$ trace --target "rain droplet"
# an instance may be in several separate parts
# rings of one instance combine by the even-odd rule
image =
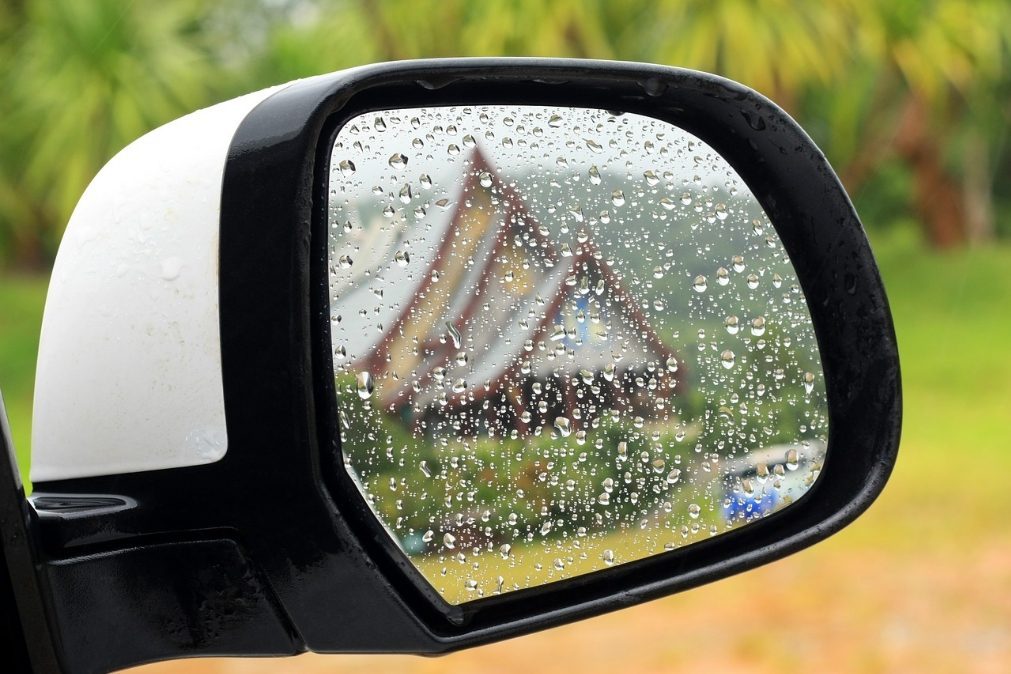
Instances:
[[[612,549],[605,549],[602,553],[601,558],[604,563],[609,566],[613,565],[615,562],[615,555]]]
[[[598,168],[593,164],[588,171],[590,182],[595,185],[599,185],[601,182],[601,177]]]
[[[765,318],[762,316],[757,316],[752,320],[751,325],[751,334],[755,336],[760,336],[764,335],[765,331]]]
[[[643,173],[646,183],[650,186],[655,186],[660,182],[660,178],[657,176],[653,170],[647,170]]]
[[[484,187],[487,188],[491,187],[493,181],[490,173],[486,172],[482,172],[479,177],[480,184]]]
[[[556,114],[552,114],[548,121],[548,125],[554,128],[558,128],[562,126],[563,121],[562,117]]]
[[[341,160],[338,165],[340,173],[345,177],[348,177],[354,174],[356,170],[355,164],[350,160]]]
[[[592,152],[597,153],[601,153],[603,149],[601,145],[592,139],[584,139],[586,145]]]
[[[370,373],[366,371],[363,371],[358,373],[356,380],[356,389],[358,394],[361,399],[366,400],[372,396],[374,388],[374,384],[373,379]]]
[[[558,416],[554,422],[554,427],[561,437],[568,437],[571,432],[571,427],[569,419],[563,416]]]
[[[456,349],[460,349],[462,346],[462,339],[460,334],[456,327],[450,322],[446,322],[446,326],[449,333],[451,337],[453,344]]]
[[[692,519],[696,519],[700,516],[701,510],[699,504],[691,503],[688,508],[689,515]]]
[[[401,169],[405,168],[408,162],[408,158],[404,155],[400,153],[393,153],[390,157],[388,161],[389,165],[395,169]]]
[[[395,261],[399,266],[404,267],[409,264],[410,260],[409,252],[405,251],[397,251],[394,256]]]
[[[448,549],[455,549],[456,537],[452,534],[448,532],[444,534],[443,541],[444,546]]]
[[[707,289],[707,281],[706,277],[702,275],[697,275],[694,280],[692,287],[696,292],[701,293],[705,292]]]
[[[785,465],[788,470],[793,471],[799,467],[799,453],[797,449],[790,448],[786,453]]]
[[[734,353],[730,350],[725,350],[720,354],[721,363],[725,369],[730,369],[734,366],[736,358]]]
[[[433,184],[431,177],[427,174],[421,174],[419,178],[419,183],[423,189],[431,189]]]
[[[672,356],[667,359],[666,364],[667,370],[672,373],[678,371],[678,362],[676,357]]]
[[[612,192],[611,198],[611,202],[617,207],[623,206],[625,203],[625,197],[622,190],[619,189]]]
[[[345,269],[350,268],[353,264],[353,259],[348,255],[341,255],[338,260],[338,265],[341,269]]]
[[[732,267],[735,272],[740,273],[745,269],[745,264],[743,256],[739,255],[732,256]]]
[[[717,270],[716,276],[717,282],[720,286],[726,286],[729,282],[729,272],[726,268],[721,266]]]
[[[729,315],[725,320],[725,327],[728,334],[732,335],[736,335],[739,331],[739,321],[738,317],[734,315]]]

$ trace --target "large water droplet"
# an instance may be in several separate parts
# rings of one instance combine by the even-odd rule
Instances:
[[[571,432],[570,420],[566,417],[560,416],[554,420],[554,427],[559,435],[562,437],[568,437]]]
[[[361,399],[366,400],[372,396],[374,388],[374,384],[372,376],[369,372],[363,371],[358,373],[356,380],[356,389],[358,394]]]
[[[355,173],[356,169],[355,164],[350,160],[341,160],[338,165],[339,170],[343,177],[349,177]]]

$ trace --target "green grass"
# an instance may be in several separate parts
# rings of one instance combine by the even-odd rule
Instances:
[[[874,245],[894,314],[902,361],[905,417],[902,448],[893,481],[877,507],[889,508],[909,518],[880,518],[878,522],[911,527],[923,534],[964,541],[966,530],[982,533],[984,528],[999,525],[1011,508],[1011,489],[1007,488],[1007,476],[1011,471],[1011,332],[1011,245],[1004,245],[946,253],[924,250],[907,230],[895,229],[887,236],[875,237]],[[0,388],[4,393],[22,473],[27,475],[35,355],[46,285],[44,278],[11,276],[0,278]],[[907,533],[893,538],[888,532],[859,528],[863,536],[882,536],[896,543],[916,544]],[[973,517],[958,517],[971,510]]]
[[[17,276],[0,276],[0,386],[6,406],[20,469],[27,484],[30,449],[32,399],[38,341],[47,284],[45,278]]]

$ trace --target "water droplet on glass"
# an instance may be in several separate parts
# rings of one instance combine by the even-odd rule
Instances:
[[[548,121],[548,125],[554,128],[558,128],[562,126],[563,118],[557,114],[552,114]]]
[[[602,553],[601,558],[604,563],[609,566],[613,565],[615,562],[615,553],[610,549],[605,549]]]
[[[666,364],[667,370],[672,373],[678,371],[678,362],[676,357],[672,356],[667,359]]]
[[[356,389],[358,394],[361,399],[366,400],[370,398],[373,394],[374,386],[372,375],[368,371],[358,372],[356,380]]]
[[[646,182],[649,186],[653,186],[657,185],[660,181],[660,179],[653,170],[647,170],[643,173]]]
[[[339,170],[341,174],[345,177],[349,177],[355,173],[356,169],[355,164],[350,160],[341,160],[338,165]]]
[[[760,336],[764,335],[765,331],[765,318],[762,316],[757,316],[752,320],[751,325],[751,334],[755,336]]]
[[[611,198],[611,202],[617,207],[623,206],[625,203],[625,197],[623,191],[619,189],[612,192]]]
[[[749,274],[746,280],[748,288],[753,290],[757,288],[759,284],[759,277],[755,274]]]
[[[431,177],[427,174],[421,174],[419,178],[419,183],[422,188],[427,189],[431,189],[433,185]]]
[[[352,258],[348,255],[341,255],[338,260],[338,264],[339,268],[344,269],[350,268],[353,264]]]
[[[731,316],[727,316],[724,323],[727,333],[731,335],[736,335],[739,331],[739,321],[738,317],[734,315],[729,315]]]
[[[462,346],[462,338],[459,332],[455,326],[451,323],[447,321],[446,326],[452,340],[453,344],[456,349],[460,349]]]
[[[722,203],[716,204],[715,211],[716,215],[719,220],[724,220],[728,217],[728,213],[726,205]]]
[[[697,275],[694,280],[692,287],[696,292],[701,293],[705,292],[707,289],[707,281],[706,277],[702,275]]]
[[[795,471],[799,466],[799,453],[797,449],[791,448],[786,452],[785,463],[786,468],[791,471]]]
[[[486,172],[482,172],[479,177],[480,184],[484,187],[487,188],[491,187],[493,182],[490,173]]]
[[[562,437],[568,437],[571,432],[571,427],[569,419],[563,416],[558,416],[554,422],[554,427],[559,435]]]
[[[395,169],[401,169],[405,168],[408,162],[408,158],[404,155],[398,152],[399,153],[393,153],[389,158],[388,162],[391,167]]]
[[[728,285],[729,281],[729,272],[726,268],[721,266],[717,270],[716,274],[717,282],[720,286],[724,286]]]
[[[725,369],[730,369],[734,366],[736,358],[734,352],[730,350],[724,350],[720,355],[721,363]]]
[[[732,267],[735,272],[739,273],[743,272],[745,268],[745,264],[743,256],[739,255],[732,256]]]
[[[444,546],[448,549],[455,549],[456,537],[452,534],[448,532],[444,534],[443,541]]]
[[[597,153],[601,153],[603,149],[601,145],[592,139],[584,139],[586,145],[592,152]]]
[[[599,185],[601,182],[601,177],[598,169],[595,165],[590,167],[589,171],[588,171],[590,182],[595,185]]]

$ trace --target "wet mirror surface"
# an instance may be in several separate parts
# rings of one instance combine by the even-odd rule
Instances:
[[[777,234],[748,188],[725,160],[692,134],[652,118],[590,109],[513,106],[389,110],[354,118],[339,132],[332,152],[328,211],[331,332],[344,463],[370,506],[397,545],[445,600],[455,604],[569,578],[680,548],[767,516],[799,500],[817,478],[826,450],[828,414],[821,364],[805,299]]]

